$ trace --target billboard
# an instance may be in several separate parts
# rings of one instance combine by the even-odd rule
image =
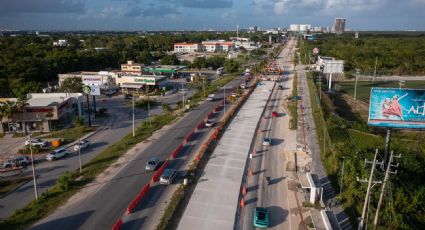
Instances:
[[[392,128],[425,128],[425,90],[389,88],[372,88],[371,91],[369,112],[368,125]]]
[[[328,73],[326,74],[335,73],[343,73],[344,71],[344,61],[342,60],[325,60],[324,62],[324,66],[323,73]]]

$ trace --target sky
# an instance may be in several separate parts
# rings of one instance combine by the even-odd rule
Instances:
[[[291,24],[310,24],[314,26],[332,26],[335,17],[346,17],[346,28],[357,30],[425,30],[425,0],[83,0],[0,0],[0,29],[29,30],[169,30],[216,29],[235,29],[237,24],[241,28],[247,28],[254,25],[265,28],[287,27]]]

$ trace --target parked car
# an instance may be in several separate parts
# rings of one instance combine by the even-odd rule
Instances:
[[[38,146],[42,148],[43,147],[47,146],[48,144],[48,142],[46,141],[44,141],[40,139],[31,139],[31,146]],[[28,145],[30,145],[30,141],[28,139],[25,143],[26,147]]]
[[[273,111],[271,115],[273,116],[271,117],[277,117],[280,115],[275,111]]]
[[[246,85],[245,84],[241,84],[240,87],[243,89],[245,89]]]
[[[265,208],[260,207],[256,207],[254,213],[254,219],[253,221],[254,227],[263,228],[268,228],[269,226],[269,214],[267,209]]]
[[[57,149],[47,155],[46,156],[46,160],[51,161],[53,161],[59,159],[63,157],[67,157],[65,156],[69,155],[69,151],[67,149],[63,148],[58,148],[60,149]]]
[[[8,168],[16,166],[22,166],[24,167],[30,164],[30,158],[29,158],[25,156],[19,156],[14,159],[8,160],[7,160],[3,163],[3,167],[6,168]]]
[[[78,151],[79,149],[83,150],[89,147],[90,143],[88,140],[81,140],[80,142],[75,145],[74,145],[73,149],[75,150],[73,151]]]
[[[264,146],[268,146],[271,145],[271,138],[267,137],[265,139],[264,137],[263,144]]]
[[[214,101],[215,99],[215,94],[209,94],[206,100],[209,101]]]
[[[212,127],[214,124],[215,123],[211,120],[207,120],[205,124],[206,127]]]
[[[283,90],[283,86],[281,84],[280,86],[279,84],[278,89]]]
[[[148,171],[154,171],[158,168],[160,161],[161,160],[157,157],[153,157],[149,159],[145,167],[145,170]]]
[[[172,184],[177,174],[177,171],[174,169],[165,169],[161,176],[160,177],[160,184],[167,185],[168,185]]]

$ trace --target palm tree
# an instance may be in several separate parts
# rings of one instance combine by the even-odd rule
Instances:
[[[22,124],[23,127],[22,127],[25,132],[25,134],[27,134],[27,130],[26,123],[24,120],[25,108],[28,104],[29,105],[26,98],[18,98],[17,102],[16,103],[16,111],[22,112],[22,120],[21,118]]]
[[[12,116],[16,111],[16,103],[11,101],[7,101],[3,103],[0,108],[0,120],[1,130],[3,131],[3,135],[5,132],[3,128],[3,118],[4,118],[8,119],[12,117]]]

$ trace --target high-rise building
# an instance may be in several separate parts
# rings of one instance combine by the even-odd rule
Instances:
[[[343,18],[335,18],[334,28],[334,32],[338,35],[342,34],[343,32],[344,34],[345,26],[345,21],[347,21]]]

